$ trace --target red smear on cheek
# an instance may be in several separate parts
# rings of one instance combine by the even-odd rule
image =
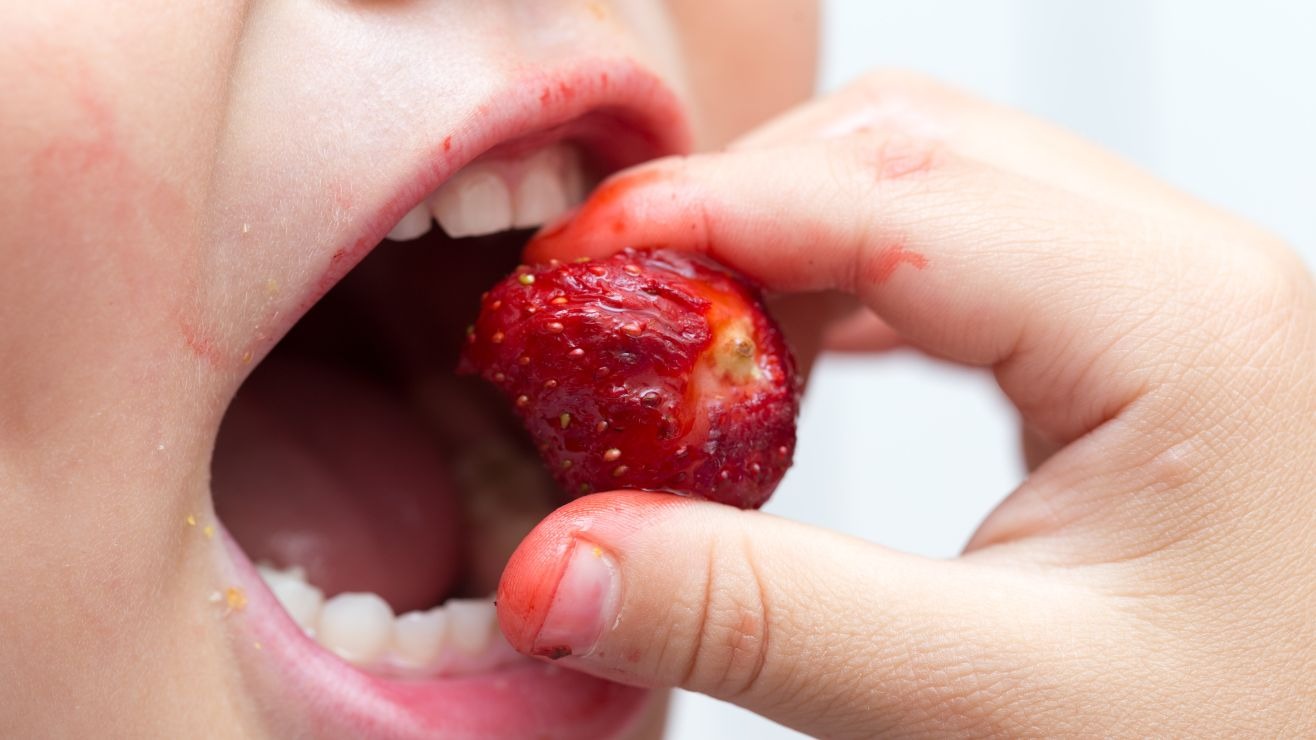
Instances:
[[[63,176],[87,175],[93,170],[113,163],[119,152],[114,115],[106,103],[88,89],[78,89],[77,100],[80,110],[86,120],[81,135],[60,136],[36,154],[33,161],[33,171]]]
[[[552,541],[542,536],[536,538],[537,528],[515,552],[506,567],[499,585],[497,598],[499,623],[502,631],[514,648],[525,654],[540,654],[551,658],[535,642],[544,623],[548,608],[555,596],[567,562],[567,556],[574,544],[571,537],[561,537]]]
[[[182,341],[167,348],[172,352],[181,345],[214,364],[222,358],[214,342],[199,333],[195,307],[200,303],[195,225],[188,217],[193,209],[187,189],[142,156],[151,150],[138,151],[116,107],[91,68],[76,65],[64,68],[49,93],[53,100],[67,101],[72,122],[52,129],[44,145],[34,151],[29,161],[26,181],[31,198],[26,210],[41,217],[41,229],[32,236],[46,244],[53,258],[69,261],[69,290],[80,279],[87,281],[79,291],[83,297],[94,296],[99,305],[119,305],[138,322],[172,314],[180,327]]]
[[[871,284],[880,284],[886,282],[901,265],[908,265],[917,270],[922,270],[928,266],[928,259],[920,253],[905,249],[902,245],[897,244],[882,250],[868,263],[865,276]]]
[[[34,154],[31,163],[32,182],[36,185],[62,188],[67,193],[56,202],[70,202],[68,190],[76,194],[77,186],[92,191],[94,205],[110,209],[110,214],[90,214],[101,217],[109,215],[121,234],[135,235],[143,226],[163,230],[170,226],[169,219],[185,212],[187,202],[181,190],[151,173],[135,159],[120,141],[119,125],[115,111],[98,90],[94,80],[84,71],[72,85],[71,94],[82,119],[81,126],[57,133],[49,143]],[[78,223],[88,220],[85,211]]]
[[[183,338],[186,345],[196,356],[217,367],[223,363],[223,355],[218,349],[214,340],[204,334],[194,325],[184,318],[179,323]]]

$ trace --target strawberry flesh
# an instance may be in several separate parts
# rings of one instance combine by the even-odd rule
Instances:
[[[697,496],[745,508],[757,508],[767,500],[790,465],[794,450],[799,387],[793,360],[777,325],[766,313],[757,290],[744,279],[704,257],[671,251],[630,250],[602,260],[521,267],[484,295],[480,316],[468,334],[460,370],[481,375],[507,395],[560,486],[571,496],[612,489],[645,489]]]

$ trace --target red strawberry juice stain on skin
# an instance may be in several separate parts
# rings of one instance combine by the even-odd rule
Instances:
[[[546,86],[540,91],[539,100],[541,107],[547,108],[555,102],[572,102],[576,96],[576,89],[569,83],[565,81],[560,81],[553,85]]]
[[[213,339],[203,333],[189,321],[184,319],[179,322],[184,342],[189,349],[198,357],[215,367],[223,365],[224,358]]]
[[[117,169],[122,168],[121,153],[118,145],[116,119],[108,104],[91,90],[80,88],[74,92],[80,113],[85,117],[84,135],[58,138],[36,153],[33,160],[34,174],[49,172],[67,177],[78,175],[86,176],[96,169],[108,166]]]
[[[122,321],[162,320],[179,322],[181,342],[166,339],[166,351],[186,350],[215,363],[220,357],[213,342],[207,342],[200,333],[190,332],[182,318],[196,314],[202,292],[195,220],[190,219],[196,189],[147,159],[151,149],[139,150],[131,133],[133,121],[125,121],[93,69],[83,64],[46,60],[50,67],[39,72],[51,75],[50,100],[67,108],[68,123],[52,129],[45,142],[35,147],[27,163],[26,183],[29,202],[18,208],[41,215],[44,223],[36,233],[46,245],[50,264],[66,263],[69,290],[82,281],[85,294],[95,293],[97,302],[132,312],[131,317],[119,312]],[[101,315],[107,322],[114,314]]]
[[[897,244],[880,251],[874,258],[869,261],[865,270],[865,277],[873,284],[881,284],[889,280],[900,266],[908,265],[917,270],[924,270],[928,264],[927,258],[920,253],[905,249],[902,245]]]
[[[182,190],[151,172],[150,168],[137,161],[121,141],[119,117],[110,102],[105,100],[91,72],[83,67],[69,72],[70,95],[82,120],[80,130],[73,134],[60,133],[33,155],[30,167],[33,184],[66,191],[72,183],[96,190],[97,206],[110,208],[114,227],[122,233],[149,228],[165,237],[180,237],[179,229],[170,222],[170,218],[187,211],[189,204]],[[99,220],[102,215],[81,211],[82,220]],[[68,202],[67,193],[53,202]],[[48,203],[40,203],[46,211]]]

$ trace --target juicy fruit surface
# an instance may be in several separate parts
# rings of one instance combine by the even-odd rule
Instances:
[[[487,293],[463,354],[461,371],[479,374],[507,394],[555,478],[570,496],[626,487],[694,495],[746,508],[757,508],[769,497],[793,460],[799,389],[792,357],[775,322],[764,311],[758,292],[741,278],[705,258],[677,252],[628,250],[603,260],[521,267]]]

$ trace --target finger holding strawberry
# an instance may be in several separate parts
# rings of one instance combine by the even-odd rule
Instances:
[[[524,540],[503,573],[498,602],[500,625],[515,648],[577,670],[641,686],[678,686],[723,698],[810,734],[830,737],[994,735],[1196,735],[1225,730],[1258,735],[1313,735],[1316,593],[1316,531],[1311,525],[1312,471],[1316,470],[1316,290],[1302,265],[1273,237],[1159,184],[1133,168],[1048,126],[922,80],[878,75],[771,123],[722,153],[656,161],[606,182],[571,218],[542,232],[526,251],[531,264],[588,257],[609,266],[626,247],[664,247],[709,256],[777,293],[847,293],[882,320],[862,328],[856,346],[879,346],[888,327],[908,343],[942,359],[991,369],[1034,443],[1030,476],[984,521],[961,557],[948,561],[923,559],[766,515],[689,498],[621,490],[588,495],[559,509]],[[553,462],[586,460],[596,476],[621,463],[600,440],[544,438],[560,397],[529,387],[558,377],[510,374],[493,338],[502,325],[481,322],[474,338],[487,378],[502,372]],[[691,373],[692,347],[717,347],[693,324],[694,344],[648,345],[654,372]],[[674,489],[671,441],[650,430],[656,486],[618,475],[618,488]],[[531,319],[515,341],[569,354],[577,346],[552,337],[554,319]],[[589,414],[618,414],[641,385],[601,386]],[[615,333],[628,319],[598,311],[598,326]],[[611,342],[582,329],[571,342]],[[661,430],[662,413],[644,417]]]

